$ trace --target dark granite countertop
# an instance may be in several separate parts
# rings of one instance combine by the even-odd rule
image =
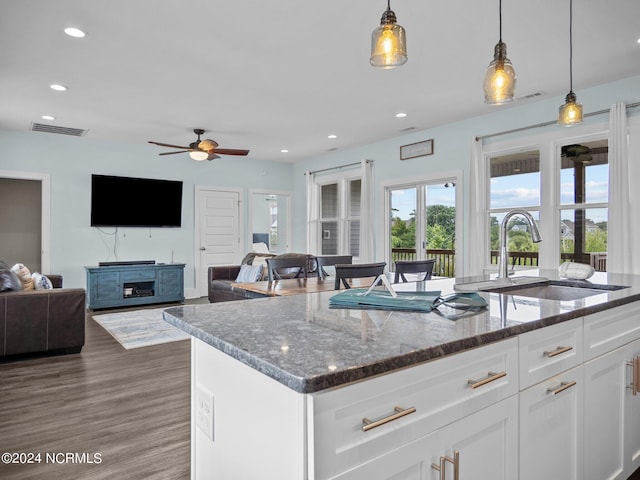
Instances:
[[[616,291],[603,290],[600,294],[576,300],[563,301],[538,299],[503,293],[479,293],[488,301],[488,309],[475,313],[464,312],[443,306],[429,313],[329,308],[329,299],[337,292],[330,292],[199,305],[173,307],[165,310],[164,318],[167,322],[300,393],[312,393],[346,384],[493,342],[532,330],[640,300],[640,276],[597,273],[589,281],[595,284],[630,286]],[[425,282],[425,290],[441,290],[443,295],[453,292],[454,279],[438,279]],[[556,271],[537,270],[517,274],[542,276],[552,279],[558,279]],[[479,277],[463,281],[473,281],[483,279]]]

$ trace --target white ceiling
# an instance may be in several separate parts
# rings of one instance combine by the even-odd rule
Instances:
[[[193,128],[202,128],[224,148],[250,148],[250,159],[292,161],[400,135],[410,126],[418,130],[523,104],[524,99],[499,107],[483,104],[482,79],[498,39],[498,0],[393,0],[390,5],[407,32],[408,63],[398,69],[380,70],[369,66],[370,36],[387,4],[384,0],[270,1],[256,0],[0,0],[0,128],[29,131],[33,122],[88,130],[86,137],[118,142],[145,144],[148,140],[183,145],[195,140]],[[542,92],[537,99],[566,94],[569,89],[569,0],[504,0],[503,5],[503,39],[518,76],[516,97]],[[640,0],[574,0],[574,89],[580,102],[580,89],[640,74]],[[66,26],[78,26],[88,33],[84,39],[71,38],[62,32]],[[64,94],[49,89],[51,82],[70,87]],[[153,154],[169,150],[148,144]],[[41,120],[43,113],[57,116],[55,121]],[[401,110],[409,115],[402,120],[394,117]]]

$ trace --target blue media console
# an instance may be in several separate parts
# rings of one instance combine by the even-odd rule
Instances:
[[[184,301],[184,270],[185,264],[155,264],[131,262],[127,264],[108,265],[85,267],[87,275],[87,308],[92,310],[108,308]]]

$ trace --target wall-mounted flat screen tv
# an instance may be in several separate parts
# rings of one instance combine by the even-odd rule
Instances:
[[[93,174],[92,178],[91,193],[91,226],[102,227],[112,226],[127,227],[181,227],[182,197],[183,185],[181,181],[99,175]]]

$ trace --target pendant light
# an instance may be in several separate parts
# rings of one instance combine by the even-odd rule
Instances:
[[[576,102],[577,98],[572,89],[572,0],[570,0],[570,14],[569,35],[570,39],[569,46],[570,53],[569,60],[570,86],[570,90],[565,99],[565,104],[559,107],[558,125],[569,127],[583,123],[583,114],[582,105]]]
[[[372,66],[385,69],[394,68],[405,64],[407,60],[405,29],[396,23],[397,19],[395,14],[390,8],[390,0],[388,0],[388,5],[386,10],[382,15],[380,24],[372,33],[371,53],[370,62]]]
[[[483,85],[484,89],[485,103],[495,105],[499,105],[513,100],[516,81],[516,74],[511,62],[506,56],[507,52],[506,45],[502,40],[502,1],[499,1],[499,42],[495,45],[494,54],[494,58],[489,65],[486,72]]]

